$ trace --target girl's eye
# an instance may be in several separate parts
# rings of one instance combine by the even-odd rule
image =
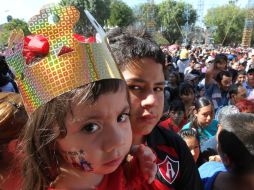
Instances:
[[[100,128],[97,124],[91,123],[86,125],[81,129],[81,130],[86,133],[87,133],[91,134],[96,132],[96,131],[100,129]]]
[[[124,113],[122,114],[117,118],[117,122],[123,122],[127,120],[129,118],[130,114],[128,113]]]

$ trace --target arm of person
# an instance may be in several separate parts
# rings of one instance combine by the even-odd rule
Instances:
[[[205,86],[212,84],[213,80],[213,76],[215,71],[215,66],[216,65],[212,64],[207,68],[207,71],[205,75]]]
[[[142,144],[140,145],[133,145],[131,149],[130,155],[128,155],[127,160],[127,161],[124,165],[125,174],[127,178],[128,183],[132,184],[134,184],[130,186],[137,186],[137,184],[143,183],[144,179],[148,184],[151,184],[154,180],[157,172],[156,157],[152,150],[148,147]]]

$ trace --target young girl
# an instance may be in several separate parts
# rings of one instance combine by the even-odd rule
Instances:
[[[198,99],[195,104],[195,112],[196,112],[190,122],[183,126],[183,129],[192,128],[194,128],[198,131],[201,147],[203,143],[215,135],[217,131],[217,128],[218,122],[212,118],[214,118],[214,110],[212,102],[206,97],[202,97]]]
[[[16,71],[18,84],[27,110],[30,117],[24,132],[23,144],[25,157],[24,162],[24,184],[22,189],[27,190],[56,189],[96,189],[100,190],[107,189],[140,189],[147,184],[145,178],[150,183],[156,172],[155,157],[151,154],[151,150],[142,145],[134,150],[134,158],[129,162],[125,162],[126,157],[130,150],[132,142],[132,134],[129,117],[130,110],[126,85],[105,43],[106,39],[100,44],[84,44],[73,38],[72,28],[79,17],[79,12],[73,7],[56,7],[46,7],[40,11],[40,15],[33,17],[29,24],[31,32],[35,35],[23,38],[23,34],[19,32],[13,33],[10,38],[10,47],[7,51],[7,61]],[[49,23],[49,16],[54,16],[53,23]],[[136,159],[143,160],[138,164]]]
[[[200,149],[200,146],[198,134],[196,130],[192,128],[188,128],[190,129],[186,129],[182,130],[178,133],[180,136],[186,143],[189,148],[192,155],[196,164],[198,167],[202,165],[205,161],[202,157]]]
[[[17,148],[18,143],[17,139],[20,133],[28,118],[22,102],[21,96],[19,94],[7,92],[1,92],[0,95],[0,187],[4,189],[14,189],[12,190],[20,189],[21,185],[21,178],[20,167],[17,161],[20,160]]]

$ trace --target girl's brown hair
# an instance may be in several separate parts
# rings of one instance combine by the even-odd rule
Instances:
[[[16,93],[6,92],[0,92],[0,144],[5,144],[14,139],[18,138],[19,135],[21,130],[25,124],[28,118],[27,114],[23,105],[22,99],[20,95]]]
[[[24,174],[23,190],[43,190],[48,188],[51,182],[55,180],[58,175],[59,168],[57,160],[57,151],[55,150],[56,138],[63,138],[67,133],[65,125],[65,119],[68,112],[72,113],[71,104],[76,104],[83,103],[88,101],[92,104],[98,99],[100,95],[111,92],[117,92],[118,90],[122,90],[127,87],[124,81],[116,79],[105,80],[97,81],[73,90],[57,97],[36,110],[31,116],[24,134],[24,138],[23,141],[25,149]]]

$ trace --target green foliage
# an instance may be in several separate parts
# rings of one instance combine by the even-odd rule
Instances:
[[[209,9],[206,16],[205,17],[205,24],[208,29],[212,29],[214,41],[215,43],[225,45],[240,44],[242,39],[246,10],[240,8],[233,5],[225,5],[215,8]]]
[[[155,32],[153,35],[153,39],[155,40],[157,44],[162,45],[168,45],[169,44],[168,40],[164,38],[162,34],[159,32]]]
[[[3,25],[3,29],[1,34],[0,37],[0,46],[2,46],[7,45],[8,39],[11,31],[15,29],[22,29],[24,33],[25,36],[31,34],[31,33],[28,28],[28,24],[24,21],[19,19],[12,19],[11,21]]]
[[[60,3],[60,5],[65,5],[63,6],[70,5],[75,6],[80,12],[80,19],[76,25],[74,30],[76,33],[90,36],[94,31],[93,32],[93,28],[90,23],[87,19],[85,15],[84,10],[88,10],[96,19],[98,23],[103,27],[110,15],[110,0],[61,0]]]
[[[166,39],[171,43],[173,43],[178,40],[182,38],[182,31],[181,27],[185,25],[187,23],[187,19],[185,15],[184,16],[184,11],[188,6],[189,14],[189,25],[190,25],[194,24],[197,18],[197,14],[196,12],[190,4],[186,4],[185,2],[177,2],[173,0],[164,0],[159,6],[159,18],[161,21],[161,25],[163,28],[163,34]]]
[[[111,26],[117,26],[122,27],[130,25],[135,20],[134,17],[132,9],[126,4],[124,2],[117,0],[116,0],[112,2],[110,8],[110,16],[108,20],[108,24]]]
[[[142,25],[147,25],[149,22],[149,14],[152,10],[154,12],[152,13],[155,26],[156,29],[159,29],[161,25],[161,21],[158,15],[159,13],[159,6],[157,4],[153,4],[145,3],[139,6],[136,12],[136,14],[137,22],[138,22]]]

